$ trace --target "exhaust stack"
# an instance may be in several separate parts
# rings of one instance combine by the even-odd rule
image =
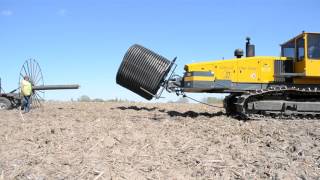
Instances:
[[[255,56],[255,45],[254,44],[250,44],[250,37],[247,37],[246,40],[247,40],[246,45],[246,57],[251,57]]]

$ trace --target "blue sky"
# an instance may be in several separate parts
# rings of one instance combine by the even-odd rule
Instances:
[[[279,44],[303,31],[320,32],[320,25],[318,21],[320,17],[320,0],[314,0],[297,1],[291,0],[197,0],[164,0],[160,1],[142,0],[131,1],[127,0],[65,0],[0,0],[0,56],[1,68],[0,75],[4,89],[8,91],[17,87],[20,68],[24,61],[29,58],[35,58],[39,62],[43,72],[46,84],[78,83],[82,86],[80,90],[46,92],[46,99],[68,100],[86,94],[93,98],[102,98],[106,99],[119,98],[140,101],[144,100],[131,92],[119,86],[115,82],[116,72],[128,47],[136,42],[170,59],[178,57],[177,73],[182,74],[184,64],[199,61],[232,58],[234,49],[244,47],[245,37],[249,35],[255,45],[257,55],[279,55]],[[165,94],[168,100],[175,99],[174,95]],[[193,96],[200,98],[208,95],[202,94]]]

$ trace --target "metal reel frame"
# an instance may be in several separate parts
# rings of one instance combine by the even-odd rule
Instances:
[[[26,60],[22,66],[19,76],[19,87],[21,87],[21,81],[25,78],[23,77],[28,76],[32,86],[37,86],[44,85],[44,81],[42,71],[38,62],[34,59],[33,59],[29,58],[31,59]],[[44,91],[38,90],[33,90],[31,97],[31,108],[40,108],[42,103],[44,100]],[[23,98],[21,94],[21,91],[19,91],[19,94],[21,98],[22,101],[23,99]]]

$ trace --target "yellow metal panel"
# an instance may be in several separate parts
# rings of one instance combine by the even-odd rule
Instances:
[[[254,83],[258,82],[260,78],[260,74],[261,70],[259,65],[260,61],[259,62],[258,58],[251,58],[249,59],[243,59],[238,65],[238,70],[237,68],[238,76],[238,82],[243,82],[250,83],[250,82]]]
[[[264,59],[266,58],[262,59],[261,58],[260,63],[261,73],[259,81],[262,83],[268,83],[274,81],[274,59]]]
[[[294,72],[297,73],[304,73],[305,71],[306,62],[305,64],[306,61],[304,60],[302,61],[296,61],[294,64]]]
[[[307,60],[306,67],[306,76],[313,77],[319,77],[320,75],[320,60]]]
[[[211,76],[189,76],[191,77],[186,77],[185,76],[184,81],[214,81],[215,78],[213,76],[209,77]]]
[[[213,72],[215,76],[216,79],[223,80],[227,80],[236,81],[237,79],[236,72],[238,60],[236,58],[235,60],[229,61],[220,61],[216,63],[215,63],[213,67],[214,67]]]
[[[286,60],[286,57],[280,57],[258,56],[253,57],[247,57],[243,58],[226,60],[221,60],[209,62],[203,62],[188,64],[184,67],[187,72],[200,71],[211,71],[213,74],[215,80],[231,80],[232,82],[247,83],[269,83],[274,81],[274,60]],[[207,80],[208,77],[202,77]]]

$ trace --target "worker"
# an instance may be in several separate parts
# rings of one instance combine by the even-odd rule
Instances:
[[[23,109],[25,113],[28,113],[30,109],[30,98],[32,94],[32,85],[28,76],[24,76],[24,78],[21,82],[21,87],[20,85],[21,90],[21,94],[23,98],[21,108],[22,111]]]

